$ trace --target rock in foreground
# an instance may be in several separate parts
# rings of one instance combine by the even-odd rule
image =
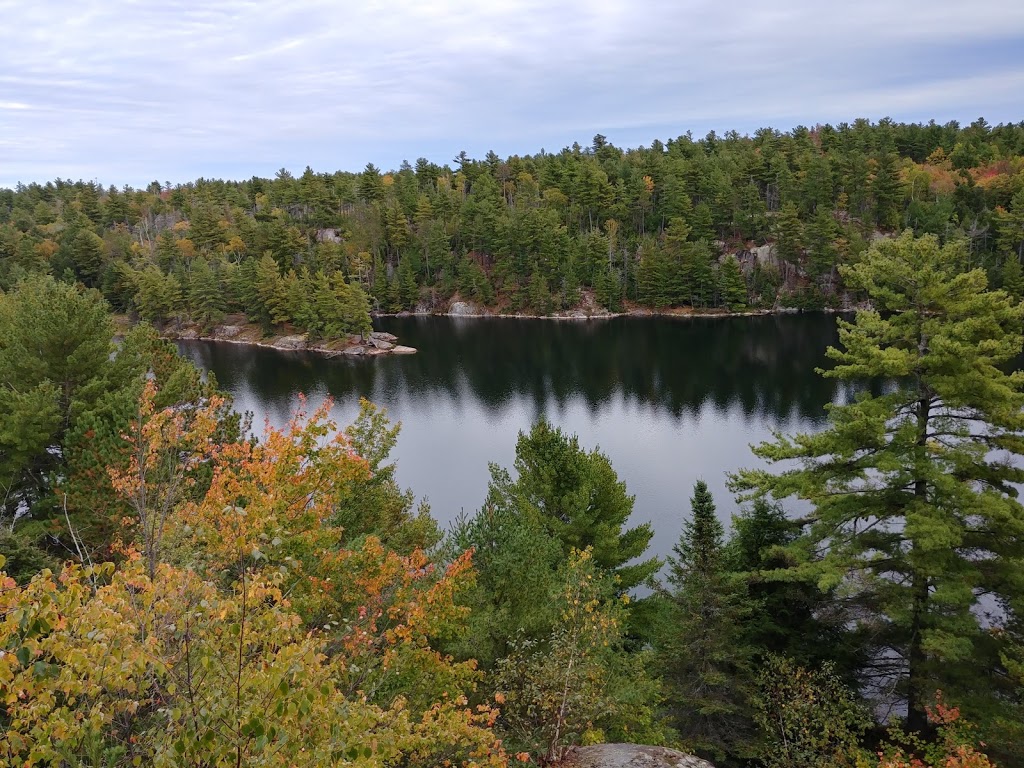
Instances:
[[[575,748],[568,753],[561,764],[567,768],[715,768],[712,764],[700,758],[674,750],[662,747],[628,744],[602,744]]]

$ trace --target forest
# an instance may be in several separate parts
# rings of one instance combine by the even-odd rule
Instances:
[[[623,152],[596,136],[592,147],[522,158],[457,159],[458,170],[422,163],[390,173],[336,174],[117,190],[62,180],[0,193],[0,766],[491,765],[555,763],[572,745],[619,741],[674,746],[726,767],[981,768],[1024,761],[1024,463],[1024,375],[1012,369],[1024,343],[1021,262],[1024,239],[1024,126],[858,123],[675,142]],[[317,336],[365,332],[372,312],[438,307],[454,296],[505,309],[544,312],[575,306],[586,291],[605,307],[826,306],[848,301],[859,310],[840,325],[829,378],[893,382],[830,409],[822,432],[782,436],[752,449],[768,466],[730,477],[740,510],[726,527],[704,482],[678,503],[679,539],[667,563],[650,555],[651,527],[631,523],[633,498],[605,454],[542,420],[519,435],[512,467],[494,466],[480,508],[445,532],[397,481],[390,457],[400,429],[368,401],[350,426],[332,422],[329,405],[299,409],[285,427],[255,430],[224,393],[159,335],[170,323],[212,324],[241,311],[268,330],[289,326]],[[746,256],[764,243],[777,255],[764,263]],[[114,313],[142,320],[125,329]]]
[[[858,121],[851,124],[693,138],[688,135],[630,150],[619,149],[598,134],[590,146],[525,156],[470,158],[464,152],[443,167],[422,159],[385,173],[369,163],[361,173],[304,171],[298,178],[282,168],[274,178],[238,182],[202,179],[179,185],[154,181],[144,190],[64,180],[0,190],[0,288],[8,289],[26,274],[44,272],[98,289],[115,310],[163,325],[188,321],[208,330],[228,314],[243,313],[267,332],[287,327],[318,339],[368,331],[367,312],[444,311],[454,297],[508,313],[547,314],[591,303],[612,311],[634,308],[823,308],[849,305],[837,268],[858,258],[876,236],[907,229],[965,243],[965,265],[985,269],[991,282],[1019,297],[1024,289],[1024,123],[991,127],[981,118],[969,126]]]

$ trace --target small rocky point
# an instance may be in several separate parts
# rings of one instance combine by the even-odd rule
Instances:
[[[698,757],[663,747],[628,744],[600,744],[573,748],[567,753],[560,764],[566,768],[715,768],[712,764]]]
[[[287,334],[266,338],[257,326],[240,322],[219,325],[210,332],[202,334],[196,326],[189,326],[164,329],[163,334],[166,338],[189,339],[203,339],[266,347],[290,351],[312,351],[331,357],[341,355],[363,357],[394,354],[415,354],[416,348],[397,344],[398,338],[390,333],[375,331],[365,338],[357,335],[351,335],[344,339],[328,341],[311,342],[305,334]]]

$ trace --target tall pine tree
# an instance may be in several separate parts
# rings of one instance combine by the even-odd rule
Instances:
[[[663,665],[668,703],[676,728],[689,748],[718,759],[724,757],[749,757],[752,750],[753,730],[749,700],[752,690],[752,676],[749,666],[751,654],[741,641],[741,624],[750,611],[743,582],[728,571],[725,558],[723,526],[717,517],[713,498],[704,481],[697,481],[691,501],[692,517],[684,523],[683,532],[670,560],[669,589],[664,595],[667,605],[657,644]]]
[[[912,732],[926,729],[925,707],[938,687],[966,707],[974,720],[983,720],[997,712],[1000,680],[997,638],[984,619],[991,605],[1009,604],[1024,591],[1024,513],[1015,487],[1024,481],[1019,457],[1024,455],[1024,376],[1006,373],[1003,366],[1021,353],[1024,310],[1001,291],[988,291],[983,270],[957,273],[964,256],[958,242],[941,247],[933,235],[915,239],[909,230],[899,238],[877,242],[855,266],[840,268],[848,284],[863,289],[876,309],[858,312],[855,322],[839,321],[841,348],[827,350],[836,367],[823,375],[845,381],[882,378],[894,384],[878,397],[863,392],[854,402],[829,409],[830,427],[819,434],[780,438],[754,449],[762,459],[800,463],[776,474],[762,470],[739,473],[734,487],[780,498],[795,497],[812,503],[806,529],[796,548],[804,562],[798,569],[825,588],[841,586],[853,595],[878,637],[873,666],[864,671],[869,681],[893,686],[908,712],[907,725]]]

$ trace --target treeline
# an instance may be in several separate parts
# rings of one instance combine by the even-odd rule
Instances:
[[[963,270],[968,243],[906,233],[875,243],[839,276],[875,306],[844,322],[828,376],[847,383],[878,377],[894,384],[831,409],[823,432],[784,437],[754,448],[768,467],[730,478],[741,504],[727,533],[703,481],[679,505],[681,536],[667,564],[649,555],[650,525],[629,525],[634,501],[606,456],[542,420],[518,437],[513,468],[494,466],[482,508],[443,536],[428,511],[397,485],[389,458],[399,431],[369,402],[347,428],[329,420],[329,403],[255,439],[223,395],[142,323],[114,347],[108,305],[97,290],[43,276],[26,277],[0,299],[0,727],[0,766],[475,765],[550,764],[572,744],[622,741],[679,746],[729,766],[772,768],[990,768],[1024,759],[1024,511],[1016,490],[1024,481],[1024,379],[1005,371],[1024,344],[1024,303],[988,286],[984,269]]]
[[[309,167],[297,178],[282,169],[275,178],[236,182],[203,179],[176,186],[155,181],[142,191],[61,180],[0,191],[0,287],[9,288],[24,274],[44,272],[97,288],[118,312],[134,312],[151,321],[189,320],[208,327],[228,313],[244,313],[268,330],[288,324],[316,336],[366,332],[366,309],[389,312],[442,308],[453,296],[514,312],[549,313],[592,301],[607,308],[827,306],[843,302],[839,266],[855,262],[876,235],[906,229],[965,244],[964,269],[982,267],[992,281],[1019,296],[1024,288],[1024,123],[991,127],[981,118],[969,126],[858,121],[851,124],[693,138],[687,135],[635,149],[619,149],[598,134],[590,146],[525,156],[470,158],[464,152],[444,167],[421,159],[384,173],[370,163],[362,173],[316,173]]]

